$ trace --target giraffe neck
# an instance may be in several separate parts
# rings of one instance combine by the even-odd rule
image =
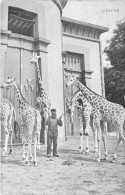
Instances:
[[[15,91],[16,97],[22,107],[24,107],[28,104],[27,103],[22,94],[20,90],[18,85],[15,83],[14,82],[13,87]]]
[[[41,76],[38,62],[36,63],[35,63],[37,75],[39,86],[40,93],[40,97],[42,97],[44,92],[42,79]]]
[[[76,102],[80,97],[80,96],[79,92],[78,92],[74,94],[71,99],[71,104],[73,108],[76,104]]]
[[[51,104],[50,100],[47,95],[44,88],[43,89],[43,84],[41,76],[38,62],[35,63],[37,75],[39,86],[40,97],[42,98],[42,104],[44,101],[44,103],[47,107],[48,110],[50,110]]]
[[[79,89],[88,101],[90,103],[92,104],[90,105],[93,105],[93,101],[96,99],[98,99],[98,95],[97,95],[93,92],[91,91],[87,88],[81,83],[77,80],[75,80],[74,83],[75,86],[79,88]]]
[[[84,104],[88,103],[87,99],[85,97],[82,93],[81,91],[77,91],[72,97],[71,99],[72,105],[76,106],[74,105],[76,105],[76,101],[79,99],[83,100],[82,101],[83,106]]]

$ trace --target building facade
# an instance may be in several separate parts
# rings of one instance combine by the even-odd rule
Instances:
[[[51,0],[47,1],[41,0],[4,0],[1,4],[1,11],[2,15],[1,20],[1,78],[1,84],[6,80],[8,76],[15,76],[18,84],[24,97],[32,107],[34,106],[35,100],[38,94],[38,86],[36,77],[35,66],[30,61],[33,52],[36,52],[41,58],[39,66],[40,66],[41,74],[44,87],[52,103],[52,107],[57,109],[58,116],[65,112],[64,125],[59,132],[59,136],[63,137],[78,134],[78,120],[73,128],[70,124],[66,112],[66,93],[70,99],[77,89],[73,87],[66,91],[65,84],[68,74],[74,74],[82,82],[84,83],[94,91],[100,95],[104,95],[104,89],[103,70],[101,62],[101,56],[100,35],[108,30],[106,28],[81,22],[67,18],[62,17],[62,13],[64,6],[66,6],[67,1]],[[17,101],[16,101],[13,89],[5,89],[0,91],[2,96],[8,98],[13,104],[16,109],[18,117],[19,111],[19,106]]]

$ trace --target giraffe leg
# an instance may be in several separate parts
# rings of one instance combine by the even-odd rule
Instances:
[[[33,141],[34,153],[34,165],[37,166],[37,162],[36,153],[36,149],[37,139],[37,135],[36,135]]]
[[[118,147],[122,139],[124,150],[124,159],[125,157],[125,139],[120,136],[122,135],[119,135],[116,146],[115,151],[114,153],[112,162],[114,163],[116,161],[117,157],[117,153]],[[121,163],[124,165],[125,165],[125,162]]]
[[[83,124],[85,131],[84,129],[84,134],[86,137],[86,154],[89,154],[89,137],[88,139],[89,131],[90,117],[90,113],[88,113],[88,110],[85,110],[84,112],[83,119],[84,123]]]
[[[123,128],[123,122],[121,122],[120,120],[115,122],[115,127],[117,128],[118,132],[118,138],[116,148],[114,154],[114,158],[113,163],[117,157],[117,152],[120,141],[122,140],[124,149],[124,159],[125,157],[125,136]],[[124,165],[125,165],[125,162],[121,163]]]
[[[97,129],[97,135],[98,149],[98,156],[97,161],[100,162],[101,156],[101,138],[102,138],[100,125],[100,121],[99,120],[95,120],[95,126]]]
[[[97,161],[100,162],[101,156],[101,140],[98,140],[98,156]]]
[[[40,150],[40,136],[41,128],[42,120],[41,116],[37,114],[36,118],[37,116],[36,120],[37,119],[36,129],[37,141],[37,147],[36,145],[37,150]]]
[[[104,146],[104,152],[105,150],[104,155],[105,155],[104,160],[107,160],[107,154],[108,156],[107,151],[107,144],[106,139],[103,135],[102,138]]]
[[[121,141],[121,139],[120,135],[118,135],[117,144],[116,143],[115,151],[113,155],[113,159],[112,162],[114,163],[116,161],[117,157],[117,153],[118,147]]]
[[[82,155],[83,149],[83,132],[82,119],[81,115],[78,115],[80,123],[80,140],[79,153],[81,153]]]
[[[120,135],[120,137],[123,143],[124,153],[124,162],[122,162],[122,165],[125,165],[125,135],[123,131],[122,132]]]
[[[104,146],[104,153],[105,155],[104,160],[107,160],[107,144],[106,140],[107,130],[107,126],[106,122],[102,121],[100,122],[102,133],[102,138]]]
[[[124,150],[124,160],[125,158],[125,140],[123,139],[122,138]],[[125,165],[125,159],[123,163],[122,161],[122,165]]]
[[[13,148],[12,139],[13,131],[11,131],[10,134],[10,149],[9,154],[13,154]]]
[[[9,137],[9,132],[5,132],[5,144],[3,154],[2,156],[6,156],[7,152],[8,141]]]
[[[12,134],[13,135],[13,129],[12,129],[12,114],[9,119],[8,126],[9,126],[9,132],[10,132],[9,134],[10,134],[10,151],[9,151],[9,154],[13,154]],[[13,114],[13,113],[12,113]]]
[[[37,140],[36,149],[39,150],[40,150],[40,132],[38,132],[37,136]]]
[[[32,160],[32,134],[29,134],[28,137],[28,153],[26,161],[30,160],[31,162]]]
[[[26,157],[25,144],[25,141],[26,143],[25,137],[23,133],[22,137],[23,149],[22,161],[25,165]]]
[[[26,140],[25,135],[26,137],[24,127],[23,125],[24,123],[21,113],[19,116],[20,117],[19,120],[20,133],[22,133],[22,141],[23,149],[22,158],[22,162],[25,166],[26,162]]]
[[[89,136],[86,136],[86,154],[89,154]]]
[[[95,153],[99,152],[98,151],[98,147],[97,136],[97,131],[96,128],[94,134],[95,146]]]
[[[94,126],[93,117],[90,117],[90,124],[94,137],[95,144],[94,148],[94,152],[97,153],[98,152],[98,148],[97,135],[97,131],[95,127]]]
[[[36,133],[37,137],[37,141],[36,148],[38,150],[40,150],[40,137],[41,127],[37,127],[38,128],[37,131],[37,135]],[[39,125],[41,126],[41,124]]]
[[[83,135],[81,131],[80,134],[80,140],[79,153],[82,154],[83,148]]]
[[[6,120],[3,124],[3,127],[5,131],[5,143],[3,151],[2,156],[6,156],[7,152],[8,141],[9,137],[9,133],[7,123],[7,122]]]
[[[85,124],[86,124],[85,131],[85,135],[87,135],[88,137],[89,133],[90,121],[90,110],[88,113],[88,110],[84,110]]]

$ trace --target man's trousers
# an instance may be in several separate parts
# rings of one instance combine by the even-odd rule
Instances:
[[[58,136],[53,136],[47,135],[47,155],[50,154],[51,154],[51,150],[52,144],[53,142],[53,155],[56,155],[57,153],[57,142]]]

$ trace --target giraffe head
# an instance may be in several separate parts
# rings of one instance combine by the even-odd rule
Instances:
[[[49,111],[48,107],[47,107],[45,102],[43,98],[39,97],[36,99],[36,106],[39,111],[40,109],[40,113],[41,111],[43,115],[47,118],[49,113]]]
[[[3,88],[8,87],[12,87],[14,83],[16,78],[14,77],[8,77],[7,81],[5,83],[4,82],[2,86]]]
[[[43,103],[43,101],[41,97],[38,97],[36,100],[36,107],[40,109],[41,109],[41,107]]]
[[[67,79],[66,86],[68,87],[73,84],[76,80],[76,77],[71,75],[72,76],[68,76],[68,81]]]
[[[39,55],[38,57],[36,52],[33,52],[33,54],[31,58],[31,63],[38,63],[38,61],[40,57]]]
[[[74,119],[75,107],[77,107],[78,111],[81,112],[83,108],[83,103],[81,99],[77,99],[76,103],[74,105],[71,101],[70,106],[70,122],[73,123]]]
[[[67,109],[68,115],[69,113],[70,122],[73,123],[73,119],[74,113],[75,110],[73,104],[72,106],[72,102],[68,99],[66,95],[65,96],[65,97]]]

